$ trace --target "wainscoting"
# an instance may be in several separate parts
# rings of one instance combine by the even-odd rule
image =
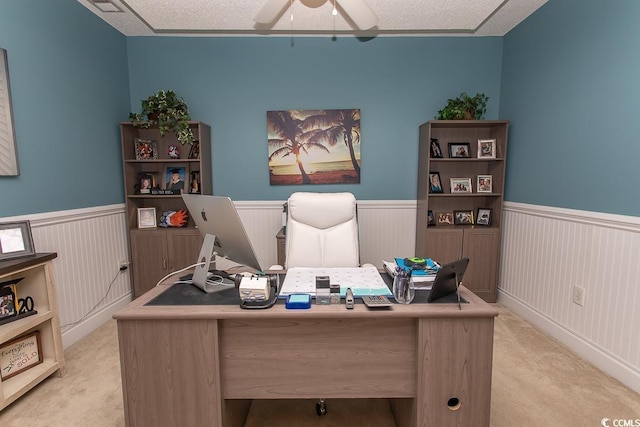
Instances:
[[[576,353],[635,390],[640,392],[640,295],[640,218],[520,204],[510,202],[505,204],[501,271],[498,301],[569,347]],[[579,286],[585,289],[584,307],[573,303],[573,286]]]
[[[565,344],[575,352],[635,390],[640,392],[640,341],[637,330],[640,320],[640,218],[529,205],[507,202],[505,207],[499,294],[499,302]],[[129,274],[118,270],[120,260],[128,260],[123,204],[7,218],[2,221],[30,219],[37,252],[58,252],[54,267],[65,349],[106,321],[131,299]],[[381,267],[382,260],[414,255],[416,201],[363,201],[358,202],[362,261]],[[236,206],[261,263],[265,268],[276,263],[276,234],[282,225],[282,201],[238,201]],[[581,307],[572,302],[573,285],[585,288],[585,305]]]

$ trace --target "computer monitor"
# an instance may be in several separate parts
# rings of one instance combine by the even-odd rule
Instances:
[[[225,257],[234,262],[249,267],[261,273],[262,269],[244,227],[232,201],[229,197],[208,195],[182,194],[182,197],[191,216],[204,238],[203,244],[192,279],[193,284],[206,292],[213,292],[217,289],[207,283],[207,276],[210,268],[215,268],[215,256]]]

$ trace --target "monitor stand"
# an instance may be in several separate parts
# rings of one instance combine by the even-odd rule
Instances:
[[[202,246],[192,277],[192,284],[207,293],[211,293],[229,288],[230,286],[213,284],[208,282],[208,276],[210,269],[215,269],[215,259],[216,255],[214,251],[215,243],[216,239],[215,235],[205,234]]]

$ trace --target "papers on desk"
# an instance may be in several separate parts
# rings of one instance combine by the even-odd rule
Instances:
[[[280,291],[280,297],[285,297],[291,294],[300,293],[310,294],[315,297],[316,289],[316,276],[329,276],[331,284],[339,284],[341,297],[345,296],[347,288],[351,288],[354,296],[371,295],[380,295],[391,296],[392,294],[375,267],[337,268],[313,268],[295,267],[288,269]]]
[[[416,290],[431,290],[436,275],[436,271],[431,271],[427,272],[423,271],[413,271],[411,276]],[[386,272],[392,277],[394,277],[396,273],[395,271],[397,266],[398,266],[397,262],[385,261],[383,259],[383,266]]]

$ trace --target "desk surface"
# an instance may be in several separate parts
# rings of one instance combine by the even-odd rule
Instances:
[[[343,299],[340,305],[314,305],[308,310],[287,310],[284,305],[278,304],[269,309],[257,310],[246,310],[234,305],[209,305],[175,306],[145,305],[174,284],[162,284],[152,289],[115,314],[114,318],[118,320],[136,319],[256,319],[301,318],[338,318],[342,317],[359,318],[375,317],[382,318],[400,318],[414,317],[427,318],[450,317],[494,317],[498,315],[498,311],[463,286],[460,289],[460,294],[469,304],[462,304],[462,311],[457,304],[445,303],[395,305],[390,309],[368,309],[359,298],[353,310],[346,310]],[[190,285],[175,285],[179,286],[192,286]]]

